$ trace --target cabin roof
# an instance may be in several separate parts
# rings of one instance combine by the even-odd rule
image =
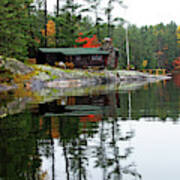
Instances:
[[[110,53],[107,51],[103,51],[99,49],[101,48],[39,48],[39,52],[40,51],[44,53],[61,53],[65,55],[72,55],[70,56],[77,55],[107,55]]]

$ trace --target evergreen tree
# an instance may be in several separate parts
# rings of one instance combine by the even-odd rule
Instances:
[[[116,21],[122,20],[122,19],[118,17],[119,18],[115,17],[117,18],[113,18],[112,14],[114,7],[114,3],[117,3],[121,5],[122,3],[122,1],[118,0],[108,0],[108,3],[106,8],[105,9],[105,15],[107,16],[107,20],[108,30],[107,28],[108,32],[107,30],[108,37],[112,37],[112,33],[113,23]]]
[[[65,4],[63,6],[60,10],[60,13],[58,17],[56,17],[56,20],[55,20],[57,24],[58,38],[57,36],[58,45],[56,46],[65,47],[73,47],[75,44],[75,40],[78,36],[79,31],[80,27],[80,23],[82,18],[82,13],[86,11],[87,11],[87,9],[83,9],[82,4],[76,3],[75,4],[74,0],[66,0]]]
[[[89,6],[90,13],[91,12],[93,12],[95,16],[95,23],[96,33],[99,41],[101,39],[100,34],[100,22],[104,19],[100,18],[100,14],[101,0],[85,0],[88,2]]]
[[[169,69],[172,68],[172,61],[179,55],[178,53],[177,36],[176,38],[177,32],[177,25],[173,22],[169,23],[171,24],[164,25],[163,23],[153,26],[144,26],[139,28],[135,25],[130,25],[128,29],[129,34],[130,56],[130,64],[137,69],[148,68],[148,69],[163,68]],[[120,25],[115,27],[114,33],[113,37],[114,45],[120,49],[120,68],[122,68],[126,67],[126,50],[125,46],[126,42],[125,37],[125,28]],[[143,67],[143,63],[147,60],[147,64],[146,67]],[[104,32],[105,30],[105,25],[104,27]]]
[[[28,8],[31,2],[32,4],[32,0],[25,0],[27,1],[21,0],[1,0],[0,3],[0,15],[1,13],[0,20],[0,54],[1,54],[7,57],[15,57],[22,60],[23,59],[27,56],[28,52],[27,43],[28,45],[29,35],[28,31],[29,27],[28,10]]]

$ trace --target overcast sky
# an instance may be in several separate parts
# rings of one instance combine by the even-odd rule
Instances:
[[[171,21],[175,21],[179,26],[180,24],[180,0],[131,0],[125,0],[123,1],[128,7],[127,11],[122,9],[123,8],[116,7],[114,11],[115,14],[119,16],[124,17],[132,24],[135,24],[139,26],[146,25],[154,25],[159,23],[162,22],[166,24],[170,22]],[[53,7],[55,6],[56,0],[48,0],[48,7],[49,11],[52,11]],[[105,2],[104,4],[109,0],[102,0]],[[76,0],[80,2],[83,0]]]

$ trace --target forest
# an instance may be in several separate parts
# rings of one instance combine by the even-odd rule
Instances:
[[[121,17],[115,17],[113,13],[115,5],[119,7],[119,11],[123,11],[123,2],[119,0],[107,0],[107,4],[105,6],[102,0],[84,0],[79,2],[72,0],[57,0],[53,12],[48,11],[47,0],[1,0],[0,3],[0,55],[7,57],[12,57],[25,62],[27,59],[36,57],[36,54],[39,47],[82,47],[83,43],[88,43],[77,41],[78,37],[91,39],[93,45],[104,43],[103,40],[106,36],[112,38],[113,46],[119,49],[120,56],[118,69],[125,69],[127,65],[126,60],[126,34],[128,32],[131,69],[146,69],[165,68],[169,70],[173,68],[172,62],[180,55],[179,49],[180,37],[180,27],[173,21],[168,24],[161,23],[156,25],[146,26],[139,27],[129,22]]]

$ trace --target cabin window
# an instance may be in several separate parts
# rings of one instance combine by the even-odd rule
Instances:
[[[95,61],[101,61],[102,60],[102,56],[100,55],[95,55],[97,56],[92,56],[92,60]]]
[[[81,56],[76,56],[76,60],[79,61],[81,60]]]

